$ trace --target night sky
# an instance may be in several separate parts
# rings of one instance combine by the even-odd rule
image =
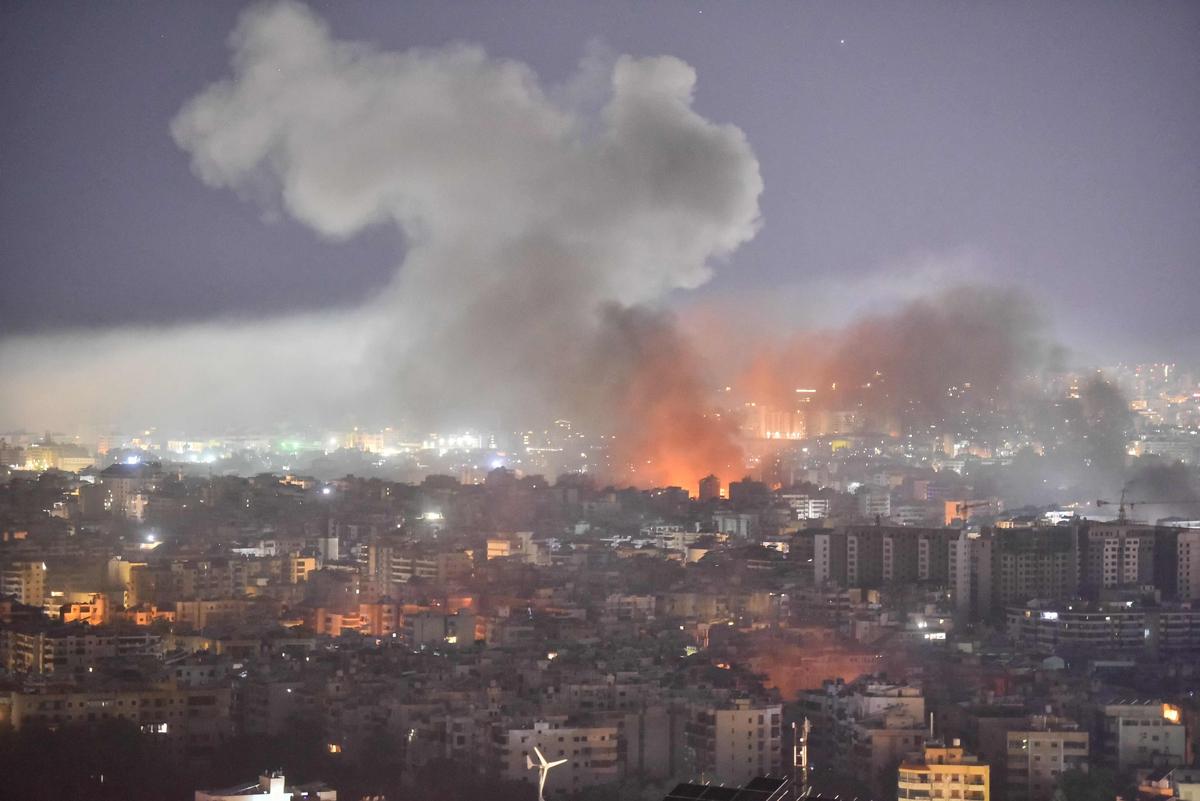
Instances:
[[[698,2],[571,3],[539,3],[314,3],[338,38],[368,41],[390,51],[464,40],[530,64],[548,85],[566,79],[589,46],[638,55],[671,54],[698,71],[697,111],[743,129],[761,164],[763,229],[701,289],[679,295],[679,305],[766,301],[768,314],[817,324],[951,279],[1011,282],[1037,293],[1065,341],[1102,363],[1124,358],[1195,359],[1200,342],[1200,3],[720,3]],[[354,305],[385,285],[404,255],[404,241],[393,226],[377,226],[344,242],[325,242],[309,227],[197,180],[167,126],[188,99],[229,71],[228,37],[245,3],[105,3],[6,2],[0,10],[0,335],[88,326],[206,320]]]

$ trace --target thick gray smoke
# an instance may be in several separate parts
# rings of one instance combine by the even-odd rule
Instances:
[[[695,72],[672,57],[611,59],[605,98],[580,103],[572,92],[550,92],[524,63],[495,58],[468,44],[395,53],[332,38],[326,25],[304,5],[284,1],[250,8],[231,36],[232,75],[191,99],[172,122],[171,133],[204,183],[268,201],[325,236],[345,239],[372,225],[396,225],[404,232],[408,252],[390,287],[360,309],[250,324],[234,323],[12,339],[0,345],[0,425],[159,424],[206,426],[328,419],[332,409],[440,424],[518,425],[579,409],[578,398],[611,391],[589,377],[614,374],[597,342],[628,340],[607,333],[612,307],[654,307],[672,290],[697,287],[708,279],[713,265],[756,234],[762,183],[756,159],[740,129],[707,121],[692,109]],[[617,428],[637,410],[616,408]],[[611,354],[618,365],[629,361],[629,354]],[[630,347],[654,350],[653,341]]]

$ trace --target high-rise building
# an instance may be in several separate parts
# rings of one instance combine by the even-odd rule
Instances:
[[[1191,528],[1178,531],[1175,538],[1176,574],[1175,594],[1178,601],[1200,601],[1200,528]]]
[[[1076,597],[1079,592],[1078,563],[1078,526],[1034,528],[988,528],[975,537],[963,531],[950,545],[950,585],[958,612],[974,619],[985,619],[1001,613],[1006,607],[1023,604],[1032,599],[1063,601]]]
[[[1086,526],[1080,534],[1080,578],[1081,592],[1088,598],[1099,598],[1108,590],[1124,587],[1149,586],[1155,584],[1155,527],[1143,524],[1117,521],[1110,523],[1093,523]]]
[[[710,474],[699,481],[699,501],[705,502],[721,498],[721,484],[720,480],[716,475]]]
[[[877,588],[889,583],[908,583],[924,581],[948,584],[950,543],[956,539],[959,532],[953,529],[894,526],[850,526],[814,534],[814,577],[817,583],[828,583],[842,587]]]
[[[742,784],[760,775],[779,775],[782,763],[781,736],[782,708],[781,704],[757,704],[748,699],[738,699],[728,706],[695,706],[690,710],[685,730],[685,763],[690,773],[727,784]]]

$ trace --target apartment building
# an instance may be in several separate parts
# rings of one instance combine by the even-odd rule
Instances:
[[[565,715],[534,721],[529,728],[496,728],[492,743],[492,761],[499,778],[503,780],[520,780],[536,783],[538,773],[527,768],[526,757],[532,758],[536,763],[535,746],[550,761],[565,759],[569,761],[551,771],[545,790],[547,797],[572,795],[588,787],[613,783],[621,777],[618,756],[618,731],[616,726],[577,724]]]
[[[966,753],[958,739],[953,739],[948,744],[939,740],[926,741],[923,751],[909,754],[900,765],[898,773],[897,798],[901,800],[916,799],[923,801],[990,801],[990,766],[980,763],[976,756]]]
[[[134,689],[95,687],[76,687],[68,689],[26,689],[0,693],[0,727],[6,726],[18,731],[29,725],[83,724],[108,719],[124,719],[137,724],[144,735],[160,738],[179,757],[199,757],[211,755],[219,744],[232,735],[231,710],[231,691],[227,688],[148,688]]]
[[[1008,732],[1005,769],[1005,790],[1007,801],[1049,801],[1053,796],[1062,773],[1073,770],[1087,771],[1089,751],[1089,733],[1072,722],[1046,716],[1038,716],[1030,719],[1028,728],[1013,729]]]
[[[747,699],[738,699],[725,706],[697,706],[690,709],[684,731],[685,738],[684,763],[690,774],[732,785],[742,784],[759,775],[778,774],[782,764],[781,737],[782,706],[778,704],[760,704]]]

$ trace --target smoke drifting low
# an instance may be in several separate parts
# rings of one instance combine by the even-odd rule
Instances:
[[[172,122],[171,133],[204,183],[270,202],[328,238],[347,238],[372,225],[397,225],[408,249],[390,287],[360,309],[270,321],[11,339],[0,345],[0,363],[9,379],[0,390],[3,425],[153,424],[209,428],[339,419],[336,410],[355,409],[361,418],[406,419],[426,424],[525,427],[555,416],[589,415],[581,422],[637,444],[623,460],[654,465],[660,453],[698,449],[696,462],[728,458],[704,431],[680,432],[691,421],[705,428],[703,381],[670,319],[656,309],[667,293],[704,284],[714,265],[756,234],[762,184],[757,161],[740,129],[707,121],[691,108],[696,76],[688,65],[672,57],[609,59],[602,98],[580,96],[595,81],[577,80],[568,91],[548,91],[528,67],[465,44],[395,53],[333,39],[323,21],[302,5],[285,1],[250,8],[230,38],[232,75],[191,99]],[[654,425],[669,418],[666,443],[657,443]],[[661,413],[667,402],[690,411],[677,416]],[[599,63],[594,55],[585,66],[593,79]]]
[[[1060,351],[1046,338],[1044,325],[1029,298],[1017,290],[979,285],[963,285],[936,292],[911,302],[895,312],[864,317],[841,329],[808,332],[783,338],[782,344],[758,348],[741,381],[754,398],[779,406],[795,405],[797,390],[813,391],[802,396],[817,430],[829,424],[828,415],[841,412],[856,415],[859,428],[885,433],[912,426],[939,425],[965,408],[980,413],[1008,410],[1022,393],[1028,378],[1054,361]]]

